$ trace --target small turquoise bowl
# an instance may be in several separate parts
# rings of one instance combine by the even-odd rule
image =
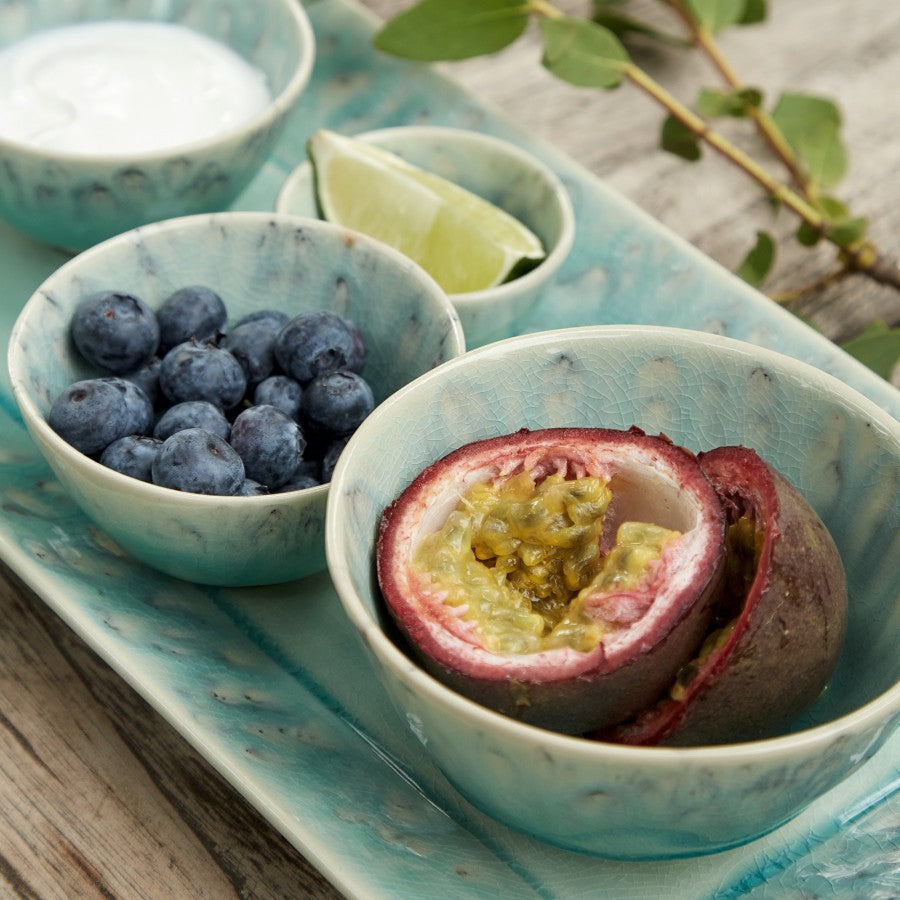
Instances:
[[[8,360],[13,392],[29,432],[62,483],[82,510],[126,551],[148,566],[189,581],[221,585],[255,585],[288,581],[325,568],[323,530],[328,485],[280,494],[246,497],[219,497],[179,492],[123,476],[75,450],[49,427],[46,418],[53,400],[69,383],[99,374],[81,359],[70,338],[69,325],[74,308],[83,296],[109,288],[131,292],[155,307],[175,289],[190,284],[205,284],[220,293],[232,323],[252,311],[273,308],[292,315],[311,309],[330,309],[355,321],[367,344],[364,374],[379,404],[407,382],[464,351],[461,327],[452,305],[434,281],[402,255],[381,244],[320,221],[268,213],[230,212],[173,219],[132,230],[83,252],[52,274],[26,303],[11,333]]]
[[[183,25],[225,44],[265,74],[272,97],[268,106],[244,125],[228,129],[217,136],[178,147],[136,155],[86,155],[43,149],[0,137],[0,218],[39,241],[77,251],[138,225],[182,215],[223,210],[236,198],[268,157],[286,119],[310,80],[315,56],[315,37],[303,5],[295,0],[187,0],[177,3],[142,0],[124,3],[119,0],[74,0],[60,4],[25,0],[14,5],[17,14],[0,14],[0,49],[41,31],[57,27],[109,20],[142,21]]]
[[[350,440],[333,476],[325,523],[328,566],[339,596],[402,720],[451,782],[471,803],[505,824],[557,846],[609,858],[647,860],[706,854],[745,843],[777,828],[860,767],[892,737],[900,721],[900,424],[883,410],[823,371],[769,350],[710,334],[661,327],[597,326],[516,337],[466,354],[417,379],[380,407]],[[745,444],[782,471],[803,493],[830,529],[843,559],[851,598],[848,630],[837,668],[823,696],[783,734],[764,741],[691,748],[633,747],[566,736],[522,724],[465,699],[429,676],[394,642],[375,576],[374,544],[381,513],[424,468],[465,443],[526,428],[591,425],[627,429],[633,424],[700,452],[724,444]],[[412,421],[426,439],[411,442],[406,436]]]
[[[539,265],[522,276],[489,289],[450,296],[460,316],[468,348],[474,348],[522,331],[543,291],[556,275],[571,250],[575,233],[575,220],[570,196],[558,176],[535,156],[504,140],[465,129],[435,126],[399,126],[358,134],[358,139],[377,145],[482,197],[519,219],[542,240],[547,256]],[[279,211],[310,216],[318,216],[312,165],[305,161],[288,176],[277,198],[276,207]]]

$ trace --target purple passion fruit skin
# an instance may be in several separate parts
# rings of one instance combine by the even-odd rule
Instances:
[[[382,515],[376,553],[379,582],[390,613],[422,666],[444,684],[478,703],[526,723],[577,735],[617,723],[646,709],[668,689],[682,664],[694,654],[708,629],[724,575],[725,517],[721,503],[694,455],[662,436],[652,437],[637,429],[563,428],[521,432],[467,444],[425,469]],[[478,511],[485,495],[516,511],[511,544],[492,557],[482,544],[496,524],[490,509]],[[460,544],[458,565],[470,567],[455,586],[455,572],[437,575],[416,554],[431,553],[456,569],[455,522],[479,535],[476,545]],[[564,591],[550,590],[552,603],[539,595],[560,571],[578,569],[580,555],[597,556]],[[505,591],[514,578],[527,587],[510,593],[514,606],[495,620],[484,598]],[[536,510],[538,491],[563,498],[551,512]],[[614,549],[617,533],[625,533],[637,522],[637,544]],[[534,633],[504,632],[506,616],[525,620]],[[600,499],[599,518],[580,510],[582,493]],[[624,561],[625,570],[597,574],[596,567],[612,556]],[[627,569],[633,552],[644,561],[634,572]],[[556,612],[532,613],[549,602]],[[472,590],[472,575],[485,594]]]
[[[834,669],[846,628],[847,602],[845,575],[840,557],[828,530],[798,490],[749,448],[723,447],[699,455],[700,464],[721,499],[728,521],[727,574],[714,625],[703,652],[689,661],[676,678],[669,695],[630,722],[594,735],[600,739],[630,744],[682,746],[746,741],[769,737],[784,730],[796,716],[819,696]]]

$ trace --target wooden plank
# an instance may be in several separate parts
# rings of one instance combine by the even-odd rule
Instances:
[[[53,898],[98,897],[282,898],[293,895],[301,884],[303,898],[334,898],[340,895],[273,829],[153,710],[4,565],[0,569],[0,751],[0,896]]]

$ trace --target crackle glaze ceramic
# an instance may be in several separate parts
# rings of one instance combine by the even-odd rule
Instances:
[[[271,213],[229,212],[175,219],[126,232],[79,255],[44,282],[22,310],[9,342],[9,367],[13,391],[31,435],[73,498],[93,521],[137,559],[154,568],[189,581],[223,585],[279,583],[306,575],[324,566],[323,524],[327,484],[301,491],[253,497],[221,497],[177,492],[124,476],[79,453],[54,433],[45,420],[54,398],[70,383],[98,374],[75,351],[68,330],[74,308],[83,297],[105,288],[132,292],[155,308],[179,286],[205,284],[221,294],[232,323],[253,310],[272,308],[294,315],[306,310],[330,309],[355,321],[365,338],[368,353],[363,375],[371,385],[377,403],[423,372],[464,350],[459,321],[445,294],[421,269],[388,247],[320,221]]]
[[[571,250],[575,226],[571,200],[565,187],[557,175],[535,156],[504,140],[472,130],[422,125],[402,126],[362,133],[355,136],[392,152],[414,165],[439,175],[481,196],[520,220],[541,239],[547,254],[541,264],[522,276],[490,289],[450,295],[462,322],[468,347],[472,348],[506,337],[520,329],[533,312],[542,292],[555,276]],[[310,216],[318,215],[312,166],[306,161],[296,168],[286,180],[277,198],[276,209]]]
[[[227,45],[264,72],[273,98],[267,107],[245,125],[181,147],[135,156],[94,156],[59,153],[0,138],[0,216],[26,234],[52,245],[79,250],[137,225],[181,215],[222,210],[232,202],[269,157],[287,116],[308,84],[315,58],[315,36],[303,6],[293,0],[187,0],[177,3],[159,3],[152,0],[76,0],[66,3],[24,2],[0,5],[0,49],[44,29],[86,22],[121,19],[171,23],[187,26]]]
[[[566,898],[776,900],[813,894],[846,900],[896,894],[900,730],[873,756],[787,823],[755,841],[714,854],[631,863],[568,851],[513,830],[471,803],[447,779],[383,689],[325,571],[279,586],[235,588],[195,585],[139,563],[86,517],[48,465],[24,425],[4,368],[0,371],[0,554],[7,565],[129,683],[235,787],[239,803],[251,803],[347,896],[360,900],[421,900],[423,889],[446,900]],[[428,66],[415,65],[380,54],[371,46],[376,20],[353,0],[311,0],[305,4],[320,49],[312,77],[264,166],[231,206],[238,210],[271,210],[284,181],[305,158],[305,141],[318,126],[353,134],[404,124],[428,124],[480,131],[509,141],[539,158],[557,174],[572,199],[576,228],[572,250],[528,317],[513,328],[514,333],[617,323],[677,326],[748,341],[756,354],[777,349],[833,375],[868,398],[883,414],[900,418],[900,392],[712,261],[554,147],[521,129]],[[5,342],[26,300],[68,257],[0,222],[0,330]],[[850,556],[858,557],[875,525],[862,525]],[[856,506],[863,523],[882,514],[884,498],[877,498],[871,514]],[[665,381],[656,375],[647,382],[648,408],[661,403],[649,387]],[[853,646],[863,648],[869,634],[864,622]],[[16,0],[0,5],[0,14],[25,8]],[[706,795],[700,791],[684,804],[701,808]],[[864,598],[865,576],[855,575],[856,595]]]
[[[710,853],[745,843],[778,827],[869,759],[900,724],[900,567],[900,425],[860,394],[810,366],[741,342],[682,329],[608,326],[551,331],[501,342],[451,361],[401,390],[365,421],[346,447],[333,477],[326,522],[327,563],[338,594],[406,724],[447,777],[470,802],[507,825],[558,846],[618,859],[646,860]],[[393,641],[374,575],[374,536],[382,512],[423,468],[465,443],[526,428],[577,426],[627,428],[633,425],[668,437],[696,452],[734,443],[752,447],[804,493],[833,534],[847,571],[850,600],[849,629],[837,669],[822,697],[796,721],[790,733],[770,740],[717,747],[679,749],[618,746],[560,735],[523,725],[464,699],[428,676]],[[413,442],[402,439],[405,424],[415,421],[427,439]]]

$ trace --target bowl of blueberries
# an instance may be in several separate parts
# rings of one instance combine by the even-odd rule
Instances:
[[[138,561],[183,580],[216,585],[255,585],[290,581],[324,568],[324,512],[331,471],[348,438],[374,407],[414,378],[464,351],[462,328],[449,298],[425,272],[400,254],[371,239],[321,221],[276,213],[226,212],[169,219],[128,231],[83,252],[52,274],[26,303],[11,334],[8,361],[13,391],[28,430],[64,487],[89,518]]]

